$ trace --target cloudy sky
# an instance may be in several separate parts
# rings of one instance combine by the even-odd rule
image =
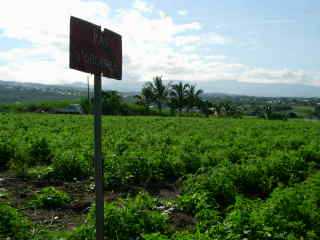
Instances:
[[[0,80],[7,80],[56,84],[78,82],[85,82],[87,74],[68,69],[69,27],[69,15],[74,15],[115,31],[123,35],[124,78],[121,84],[137,84],[151,79],[156,75],[161,75],[168,80],[182,80],[204,82],[223,80],[234,80],[246,82],[269,83],[298,83],[314,85],[320,85],[320,0],[270,0],[266,1],[248,0],[110,0],[30,0],[26,1],[16,0],[1,0],[0,16]],[[103,79],[108,83],[113,84],[114,80]]]

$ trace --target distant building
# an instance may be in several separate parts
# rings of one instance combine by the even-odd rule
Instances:
[[[54,113],[63,114],[84,114],[84,112],[80,104],[72,104],[64,108],[60,109],[56,109],[55,108]]]

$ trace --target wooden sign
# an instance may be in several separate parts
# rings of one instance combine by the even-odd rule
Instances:
[[[70,68],[89,73],[96,74],[103,74],[103,76],[120,80],[122,79],[122,36],[105,28],[102,32],[100,26],[91,23],[75,17],[71,17],[70,22],[70,58],[69,60]]]
[[[104,160],[102,156],[102,121],[101,117],[102,113],[101,78],[101,74],[106,77],[122,80],[122,39],[120,35],[109,30],[105,29],[101,32],[101,27],[91,23],[75,17],[71,17],[70,22],[70,47],[69,60],[70,68],[85,72],[94,74],[94,143],[95,177],[96,205],[96,240],[104,240]]]

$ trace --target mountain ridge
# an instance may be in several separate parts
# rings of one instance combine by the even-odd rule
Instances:
[[[244,96],[261,97],[277,97],[314,98],[320,97],[320,87],[302,84],[258,83],[251,83],[241,82],[234,80],[230,80],[226,81],[184,81],[187,83],[195,84],[199,88],[203,89],[206,95]],[[66,99],[78,99],[79,97],[87,95],[87,83],[77,82],[66,84],[47,84],[11,81],[6,81],[0,80],[0,103],[30,100],[32,98],[31,94],[41,95],[40,99],[44,98],[49,100]],[[123,81],[122,82],[116,81],[112,84],[103,84],[105,89],[112,90],[116,90],[127,96],[138,94],[143,86],[144,82],[140,82],[136,83]],[[94,87],[90,86],[90,90],[92,91]],[[169,82],[179,82],[177,80]]]

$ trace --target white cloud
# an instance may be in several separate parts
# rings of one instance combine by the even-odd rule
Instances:
[[[178,15],[183,16],[187,16],[188,15],[188,11],[185,9],[180,9],[182,10],[178,10],[177,14],[178,12]]]
[[[242,81],[248,82],[271,83],[285,83],[296,84],[309,84],[316,85],[320,78],[320,73],[314,72],[310,73],[302,70],[276,69],[278,70],[269,69],[257,68],[252,68],[242,74],[239,79]]]
[[[209,33],[204,36],[205,40],[205,43],[210,44],[218,44],[222,45],[230,42],[230,39],[228,39],[225,37],[219,34],[215,33]]]
[[[135,0],[134,3],[134,9],[135,9],[143,13],[151,13],[153,10],[153,6],[142,0]]]
[[[190,21],[183,23],[178,23],[166,13],[160,10],[154,11],[155,7],[141,0],[135,1],[130,8],[122,9],[113,9],[103,1],[69,0],[58,0],[54,1],[34,0],[24,1],[13,0],[4,2],[0,9],[0,27],[3,36],[22,40],[30,43],[30,46],[22,48],[15,48],[0,52],[0,62],[4,62],[0,67],[0,79],[6,80],[27,81],[46,83],[65,83],[85,81],[87,75],[77,71],[68,69],[69,19],[71,14],[118,32],[123,36],[124,70],[124,81],[120,84],[132,84],[142,81],[151,80],[154,75],[163,75],[165,79],[206,81],[217,80],[236,80],[256,82],[277,82],[316,83],[316,77],[302,71],[259,69],[234,62],[226,56],[203,52],[203,49],[208,48],[213,44],[220,45],[232,42],[229,38],[217,33],[203,33],[202,24],[195,21]],[[115,80],[105,80],[110,87]]]

